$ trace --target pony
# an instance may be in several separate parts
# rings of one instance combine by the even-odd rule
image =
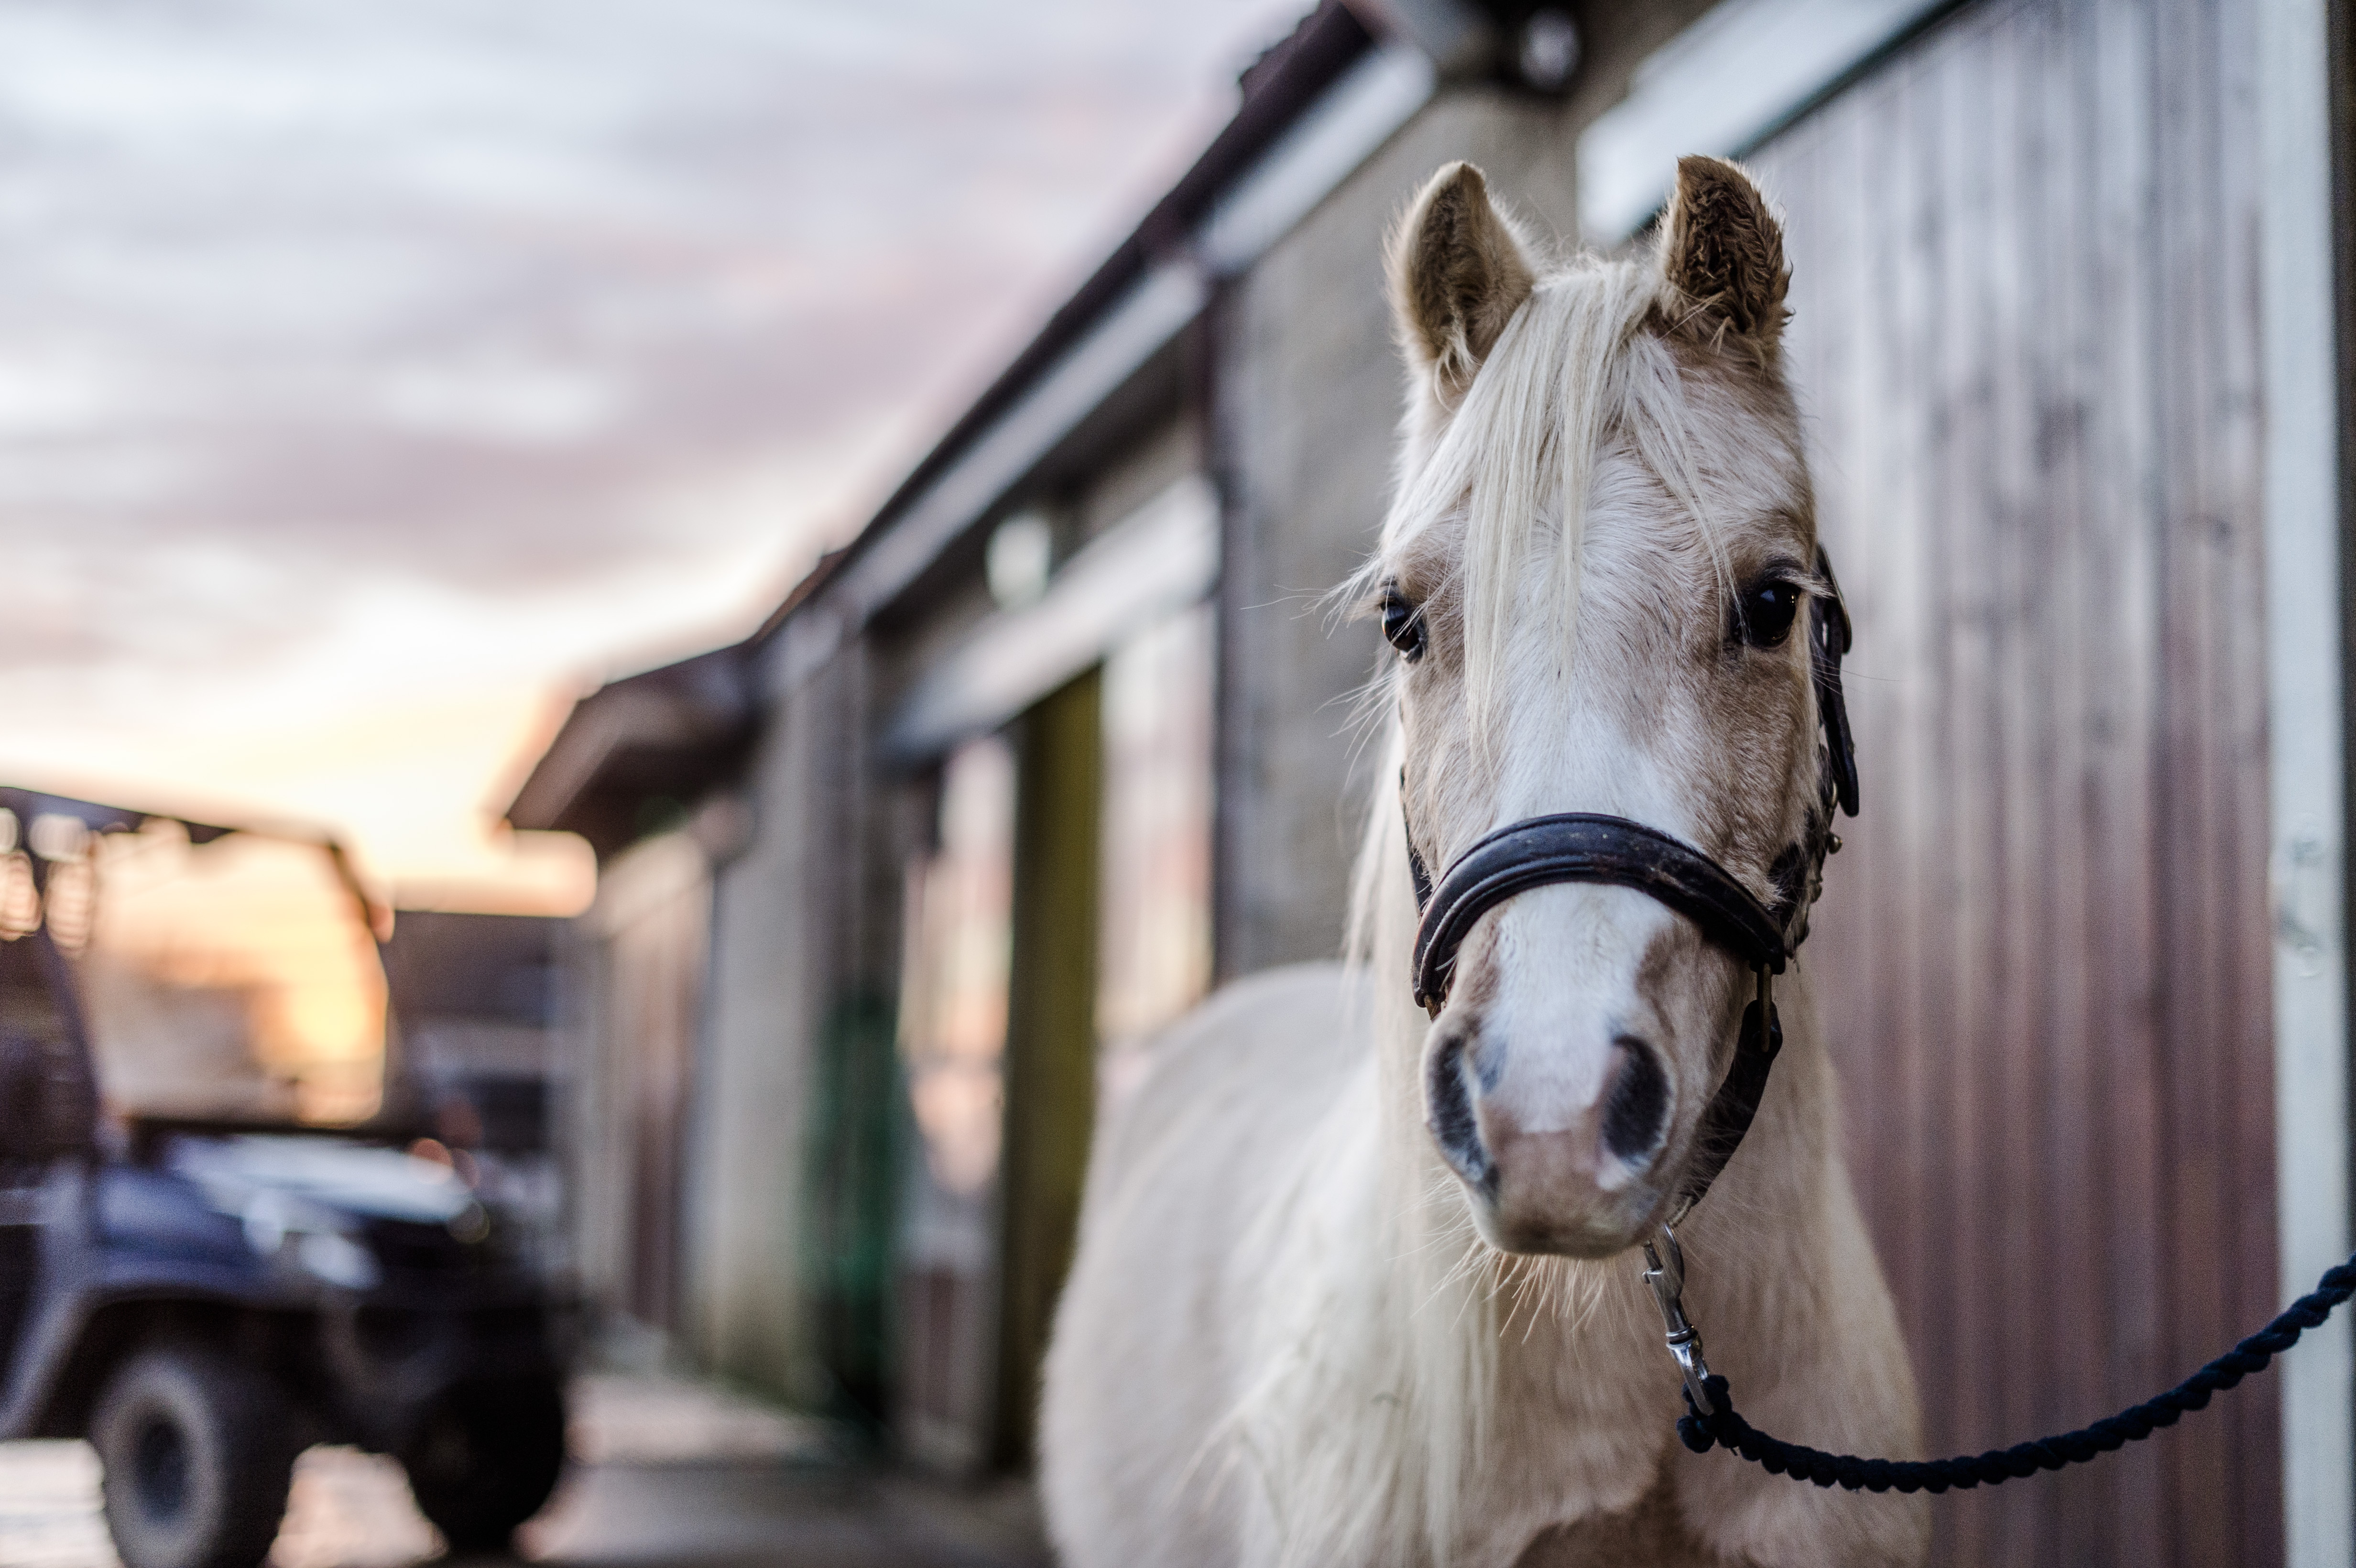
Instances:
[[[1346,958],[1271,971],[1228,986],[1169,1030],[1138,1089],[1101,1126],[1043,1383],[1041,1486],[1054,1542],[1074,1568],[1118,1565],[1911,1564],[1928,1552],[1924,1498],[1828,1492],[1677,1445],[1678,1376],[1633,1259],[1676,1203],[1751,992],[1750,973],[1666,906],[1621,886],[1544,885],[1489,908],[1462,944],[1444,1005],[1416,1007],[1408,983],[1421,886],[1500,825],[1565,810],[1617,814],[1697,848],[1803,931],[1813,888],[1793,889],[1794,848],[1830,829],[1809,649],[1794,621],[1836,588],[1822,575],[1800,422],[1779,357],[1787,274],[1778,219],[1740,166],[1685,158],[1653,254],[1548,261],[1468,164],[1443,167],[1417,195],[1388,245],[1389,295],[1409,381],[1395,485],[1376,554],[1347,590],[1395,645],[1369,692],[1384,760],[1355,874]],[[1683,1228],[1690,1305],[1754,1421],[1823,1447],[1912,1456],[1920,1438],[1911,1362],[1841,1156],[1835,1080],[1800,965],[1779,990],[1785,1042],[1749,1134]]]

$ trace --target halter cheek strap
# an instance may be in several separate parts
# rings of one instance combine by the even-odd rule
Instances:
[[[1744,963],[1756,976],[1757,994],[1747,1005],[1729,1073],[1706,1108],[1672,1225],[1700,1199],[1733,1155],[1754,1118],[1783,1039],[1772,985],[1805,933],[1807,912],[1820,891],[1823,859],[1839,846],[1829,827],[1835,808],[1856,815],[1858,782],[1838,669],[1852,635],[1828,559],[1820,548],[1815,564],[1828,589],[1812,605],[1809,633],[1812,670],[1822,734],[1820,808],[1811,827],[1804,889],[1792,906],[1772,912],[1711,858],[1667,834],[1625,818],[1593,813],[1558,814],[1517,821],[1485,836],[1456,860],[1434,886],[1410,835],[1408,849],[1421,915],[1413,954],[1414,999],[1435,1016],[1448,996],[1460,947],[1482,916],[1497,904],[1537,886],[1584,882],[1625,887],[1650,896],[1695,923],[1708,940]]]

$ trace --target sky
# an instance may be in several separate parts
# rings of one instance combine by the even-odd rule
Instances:
[[[504,831],[498,815],[573,699],[600,680],[741,636],[827,545],[841,541],[1233,112],[1236,72],[1292,24],[1307,0],[0,0],[0,780],[222,820],[316,824],[348,840],[374,880],[405,902],[565,912],[588,896],[588,856],[574,840]]]

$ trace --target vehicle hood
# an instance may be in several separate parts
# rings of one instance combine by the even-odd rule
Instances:
[[[319,1136],[254,1134],[216,1137],[184,1136],[175,1140],[165,1163],[167,1169],[197,1185],[216,1210],[252,1222],[259,1213],[294,1204],[324,1210],[359,1221],[390,1220],[425,1224],[448,1224],[475,1204],[474,1193],[448,1168],[391,1149]]]

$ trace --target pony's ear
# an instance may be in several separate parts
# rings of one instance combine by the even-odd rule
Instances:
[[[1704,342],[1723,343],[1730,337],[1761,351],[1772,351],[1788,314],[1784,303],[1789,278],[1780,227],[1763,197],[1743,170],[1731,162],[1713,157],[1687,156],[1679,159],[1676,187],[1662,226],[1661,266],[1665,278],[1682,297],[1670,305],[1672,328]]]
[[[1453,407],[1534,285],[1535,272],[1518,234],[1489,199],[1484,176],[1476,166],[1459,161],[1439,170],[1419,192],[1393,237],[1387,258],[1389,291],[1398,335],[1411,368],[1426,379],[1442,409]]]

